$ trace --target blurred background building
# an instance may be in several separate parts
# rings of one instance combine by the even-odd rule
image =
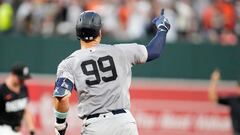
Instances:
[[[138,124],[140,135],[233,135],[231,121],[229,115],[229,108],[209,102],[208,97],[209,78],[213,70],[217,68],[221,71],[221,80],[217,88],[220,96],[231,95],[236,95],[236,91],[240,89],[236,86],[236,80],[240,80],[240,0],[0,0],[0,83],[4,80],[6,73],[13,63],[20,62],[27,64],[33,73],[33,79],[28,82],[30,93],[31,103],[30,108],[34,115],[37,128],[37,135],[42,134],[46,135],[53,134],[54,119],[51,105],[50,107],[52,91],[54,86],[56,69],[60,61],[77,49],[79,49],[79,42],[75,36],[75,27],[76,19],[83,10],[95,10],[103,17],[103,43],[107,43],[112,44],[125,42],[130,43],[134,42],[137,43],[147,45],[156,32],[155,26],[150,22],[154,17],[159,16],[161,8],[165,8],[165,15],[169,20],[172,27],[167,36],[167,44],[161,58],[145,65],[138,65],[133,68],[133,81],[131,89],[132,105],[132,110]],[[80,135],[81,126],[81,122],[77,117],[76,111],[77,99],[74,93],[71,102],[71,110],[68,118],[69,122],[68,135]]]

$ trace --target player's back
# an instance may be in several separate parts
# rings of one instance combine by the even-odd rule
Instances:
[[[103,113],[118,109],[130,109],[130,98],[128,90],[130,86],[131,80],[131,66],[137,62],[133,63],[135,58],[134,52],[139,51],[145,51],[138,45],[113,45],[115,46],[101,44],[93,48],[83,49],[75,51],[74,53],[64,60],[59,64],[58,74],[61,74],[61,67],[65,70],[64,74],[74,82],[78,95],[79,105],[78,103],[79,116],[82,117],[92,114],[99,113]],[[146,56],[143,55],[141,59],[145,59]],[[129,55],[133,55],[133,57],[128,57]],[[129,49],[135,49],[130,51]],[[132,52],[134,54],[128,54]],[[136,50],[136,46],[138,47]]]

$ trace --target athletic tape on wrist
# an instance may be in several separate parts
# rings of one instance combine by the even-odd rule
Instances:
[[[63,112],[59,112],[55,110],[54,111],[55,117],[61,119],[66,119],[68,112],[62,113]]]

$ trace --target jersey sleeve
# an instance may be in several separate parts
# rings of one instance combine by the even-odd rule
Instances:
[[[62,61],[58,66],[57,72],[56,77],[57,75],[57,79],[60,78],[66,78],[70,80],[72,82],[74,82],[74,78],[70,67],[69,66],[71,65],[66,62],[68,61]]]
[[[74,79],[73,74],[70,67],[71,65],[66,61],[62,61],[59,65],[57,71],[57,75],[55,76],[57,76],[55,84],[55,86],[53,94],[54,97],[62,97],[68,95],[74,88]]]
[[[232,99],[232,97],[219,97],[218,99],[218,103],[224,105],[229,105]]]
[[[127,59],[130,63],[131,64],[133,65],[138,64],[142,64],[146,62],[147,60],[148,55],[146,47],[143,45],[139,45],[135,43],[131,44],[122,44],[114,45],[119,48],[123,51],[124,56],[125,54],[127,58]]]

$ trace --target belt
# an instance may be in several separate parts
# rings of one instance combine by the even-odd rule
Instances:
[[[124,113],[125,113],[127,112],[123,109],[119,109],[117,110],[113,110],[110,112],[114,115]],[[89,115],[85,118],[87,119],[85,120],[98,117],[103,113],[98,113],[96,114]]]

